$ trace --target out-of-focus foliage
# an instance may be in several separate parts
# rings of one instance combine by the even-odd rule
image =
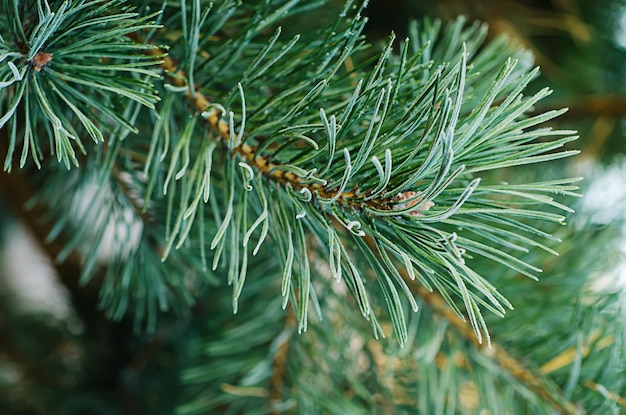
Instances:
[[[369,6],[370,27],[377,36],[390,30],[403,32],[409,19],[415,16],[439,16],[449,20],[460,14],[488,23],[490,27],[490,36],[505,35],[521,46],[531,51],[541,69],[541,77],[534,83],[539,87],[548,83],[555,93],[539,107],[569,107],[570,111],[555,121],[578,129],[582,138],[575,144],[584,151],[582,157],[607,161],[618,153],[626,153],[626,49],[626,0],[554,0],[550,1],[532,0],[515,1],[511,0],[449,0],[436,2],[401,0],[391,6],[385,1],[373,0]]]

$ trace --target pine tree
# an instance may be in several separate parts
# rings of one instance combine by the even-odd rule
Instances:
[[[549,124],[566,110],[535,111],[536,104],[551,93],[548,88],[527,94],[528,84],[539,75],[531,56],[502,37],[486,43],[487,26],[460,18],[447,24],[430,18],[411,23],[405,40],[392,35],[381,49],[364,38],[363,4],[349,1],[338,9],[324,1],[276,1],[2,0],[0,18],[0,138],[4,168],[1,181],[7,203],[42,245],[71,296],[82,330],[62,331],[75,353],[62,353],[58,363],[40,368],[35,359],[43,353],[27,337],[4,347],[30,378],[25,398],[2,397],[8,409],[20,413],[254,413],[606,414],[624,411],[626,386],[623,301],[617,291],[592,286],[593,276],[611,261],[610,231],[578,232],[585,224],[563,226],[576,200],[578,179],[564,177],[562,160],[578,152],[569,146],[577,134]],[[540,175],[535,165],[546,162],[553,168]]]

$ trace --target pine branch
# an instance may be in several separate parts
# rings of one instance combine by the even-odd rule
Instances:
[[[511,375],[547,402],[557,411],[564,414],[582,414],[581,410],[558,393],[553,385],[549,384],[546,380],[525,367],[522,363],[508,355],[508,353],[496,344],[491,343],[488,349],[484,348],[472,329],[467,326],[464,320],[459,319],[458,313],[452,310],[441,296],[432,292],[417,284],[405,273],[401,276],[412,288],[437,314],[449,321],[466,340],[485,351],[486,355],[490,356],[504,369],[511,373]],[[242,156],[254,167],[268,178],[288,185],[300,192],[305,188],[311,193],[319,194],[323,198],[332,198],[336,193],[336,189],[328,190],[320,183],[303,184],[300,177],[293,173],[275,169],[279,167],[262,156],[257,156],[257,148],[244,144],[240,144],[233,148],[233,152]],[[190,102],[203,117],[224,143],[231,141],[239,143],[241,138],[232,133],[227,122],[221,118],[220,111],[210,104],[208,99],[198,90],[186,86],[184,73],[178,69],[171,59],[167,59],[162,65],[167,72],[176,74],[173,80],[177,87],[185,87],[194,93],[187,93]],[[270,389],[270,394],[274,400],[280,400],[278,391],[282,382],[280,378],[288,346],[286,342],[279,346],[275,363],[275,371]],[[340,203],[346,199],[346,207],[362,208],[362,201],[355,202],[355,193],[349,190],[334,198]],[[418,198],[414,198],[408,202],[414,206],[422,201]],[[391,210],[388,206],[371,206],[383,210]],[[403,201],[417,195],[414,194],[406,197]],[[376,247],[370,246],[374,252]],[[370,245],[374,244],[370,239]]]
[[[530,370],[520,361],[509,355],[507,351],[491,340],[486,346],[472,329],[467,324],[467,316],[460,316],[457,311],[453,310],[441,295],[425,288],[417,282],[405,271],[400,271],[402,278],[416,295],[423,299],[436,315],[444,319],[467,341],[491,359],[504,370],[508,372],[519,382],[551,405],[558,413],[570,415],[580,415],[585,413],[584,411],[561,395],[557,388],[537,371]],[[374,252],[376,243],[371,237],[366,237],[366,242]]]
[[[148,68],[154,65],[152,58],[147,59],[142,53],[147,47],[130,41],[126,34],[157,27],[152,21],[154,14],[142,17],[125,4],[125,0],[113,0],[105,3],[57,1],[53,2],[2,0],[3,13],[0,17],[0,25],[8,31],[0,40],[0,62],[7,61],[0,68],[0,86],[3,92],[0,96],[0,129],[7,125],[10,143],[4,165],[4,170],[11,170],[14,150],[20,141],[23,145],[19,166],[24,168],[30,151],[34,163],[41,168],[42,149],[48,146],[36,133],[42,124],[49,142],[49,151],[69,169],[71,165],[78,165],[76,149],[84,153],[85,147],[71,118],[75,117],[89,137],[96,143],[104,142],[104,131],[124,130],[137,131],[123,114],[134,105],[152,108],[158,99],[149,80],[158,76]],[[23,126],[18,137],[17,118]]]
[[[519,274],[536,279],[541,261],[530,261],[522,255],[539,250],[555,253],[543,240],[555,239],[541,222],[563,224],[570,208],[555,198],[576,195],[575,179],[530,182],[516,174],[515,183],[502,183],[490,173],[575,155],[565,146],[576,137],[572,131],[537,127],[562,114],[563,110],[534,113],[536,104],[551,93],[547,88],[527,97],[523,90],[538,75],[527,55],[498,40],[483,46],[487,28],[459,19],[444,29],[440,22],[426,20],[411,26],[408,39],[397,44],[393,35],[380,53],[372,53],[361,34],[365,21],[349,1],[338,19],[324,28],[285,39],[287,31],[274,25],[318,5],[288,1],[258,5],[225,0],[211,5],[201,0],[127,9],[121,0],[103,5],[99,2],[54,2],[49,9],[40,1],[40,14],[22,29],[1,16],[0,27],[11,27],[10,35],[23,40],[21,46],[0,37],[0,82],[8,83],[0,96],[1,129],[9,136],[8,160],[13,160],[14,146],[24,143],[20,164],[25,166],[29,151],[45,169],[32,177],[43,184],[35,196],[54,222],[53,234],[64,240],[55,257],[78,255],[82,281],[101,278],[100,305],[113,320],[133,313],[136,325],[155,330],[160,310],[187,313],[197,297],[225,304],[223,291],[205,290],[205,283],[220,283],[208,269],[220,272],[232,289],[231,307],[240,320],[236,326],[220,311],[206,321],[211,340],[202,349],[210,359],[184,373],[185,384],[210,384],[201,399],[183,404],[181,412],[200,413],[212,409],[281,411],[289,399],[286,386],[293,381],[287,355],[306,355],[316,345],[290,333],[307,331],[309,315],[323,315],[321,289],[336,279],[354,298],[341,309],[358,309],[377,335],[388,335],[390,325],[401,346],[412,337],[405,311],[416,310],[420,298],[467,341],[528,390],[563,414],[579,410],[542,377],[493,343],[487,352],[480,344],[490,342],[483,310],[502,317],[512,304],[497,288],[504,283],[497,276],[478,273],[482,259],[505,265]],[[57,161],[82,165],[68,174],[43,156],[35,130],[41,128]],[[391,399],[367,397],[367,387],[357,381],[354,387],[365,405],[375,401],[387,410]],[[292,302],[286,318],[268,298],[268,286],[280,292],[283,309]],[[32,16],[15,0],[4,0],[14,16]],[[358,407],[342,391],[334,410]],[[158,335],[147,350],[147,359],[162,344]],[[72,139],[81,135],[94,139],[90,147]],[[264,398],[268,407],[253,406],[251,398]],[[227,359],[232,371],[221,371],[221,359]],[[264,274],[278,263],[276,276]],[[320,261],[328,272],[318,273]],[[75,148],[86,153],[79,160]]]
[[[333,217],[337,219],[335,225],[342,224],[355,236],[360,237],[364,235],[365,225],[369,230],[368,234],[376,234],[386,242],[376,249],[381,252],[391,248],[392,256],[402,257],[405,264],[415,261],[422,267],[421,261],[406,255],[410,252],[393,240],[398,236],[383,236],[377,227],[384,226],[371,223],[369,217],[377,217],[386,218],[403,215],[415,217],[424,217],[424,213],[434,206],[433,199],[439,194],[457,178],[462,176],[463,169],[469,172],[475,172],[539,161],[574,154],[568,151],[555,155],[522,157],[526,154],[530,155],[540,151],[548,151],[559,147],[572,139],[567,137],[549,145],[528,146],[528,150],[524,149],[508,161],[502,161],[502,155],[497,163],[490,162],[486,165],[478,165],[472,169],[461,166],[448,178],[444,177],[450,173],[453,151],[446,139],[432,143],[431,155],[437,146],[441,145],[443,153],[439,175],[432,178],[433,182],[425,192],[417,192],[413,190],[407,190],[407,185],[411,186],[418,179],[410,178],[394,190],[383,192],[385,186],[391,187],[391,152],[385,151],[385,168],[375,155],[372,160],[377,169],[380,176],[380,182],[376,188],[372,183],[372,188],[381,190],[369,192],[365,189],[353,188],[346,191],[346,186],[351,173],[350,152],[344,147],[344,156],[347,168],[343,173],[335,168],[335,174],[342,174],[344,178],[337,177],[334,181],[323,178],[316,174],[317,169],[308,170],[297,167],[292,163],[283,164],[271,161],[262,153],[272,146],[267,141],[263,141],[258,147],[247,144],[247,139],[242,133],[244,128],[246,111],[243,89],[240,82],[237,89],[242,101],[243,111],[240,132],[234,132],[233,111],[230,112],[230,121],[225,121],[226,111],[222,105],[210,103],[209,99],[194,85],[187,85],[185,73],[177,68],[173,60],[168,58],[162,63],[163,68],[173,81],[175,87],[185,92],[193,108],[200,113],[209,126],[209,131],[216,135],[231,157],[238,155],[246,161],[238,163],[240,167],[244,168],[244,179],[247,190],[252,190],[251,183],[256,171],[289,193],[296,195],[305,203],[299,207],[298,216],[309,214],[317,215],[316,221],[319,225],[311,226],[328,226],[329,221],[325,217],[325,206],[333,205],[332,210]],[[507,188],[497,189],[493,187],[482,186],[477,192],[478,179],[470,180],[468,177],[464,189],[455,189],[454,198],[449,202],[453,205],[423,220],[427,223],[445,221],[456,212],[468,214],[491,214],[502,210],[504,206],[479,197],[474,198],[481,206],[477,209],[465,209],[461,206],[468,201],[473,193],[479,195],[483,192],[499,192],[551,204],[559,208],[567,210],[568,208],[553,201],[549,198],[534,195],[529,192],[515,192]],[[442,72],[436,74],[431,82],[436,86],[440,79],[445,79],[449,88],[457,89],[456,108],[453,109],[450,103],[440,113],[436,113],[431,123],[435,124],[439,122],[443,123],[437,135],[451,134],[451,132],[444,133],[443,126],[447,122],[453,125],[457,122],[461,110],[462,94],[465,88],[465,79],[467,52],[463,52],[461,60],[453,70],[448,73]],[[163,255],[167,257],[175,237],[185,225],[177,245],[180,247],[191,227],[201,192],[207,201],[208,185],[198,182],[192,186],[197,190],[190,190],[190,194],[196,191],[197,196],[180,211],[174,232],[170,239],[170,244]],[[518,93],[535,74],[534,70],[528,75],[519,75],[524,79],[521,84],[515,87],[507,99],[502,102],[492,116],[494,120],[510,105],[514,105],[515,112],[507,118],[513,120],[515,116],[521,114],[535,102],[545,95],[545,90],[526,102],[515,103],[514,99],[519,99]],[[459,238],[461,245],[465,245],[464,249],[468,249],[491,258],[506,257],[506,262],[528,276],[533,274],[523,269],[537,270],[485,245],[476,243],[466,238]],[[478,120],[482,120],[498,93],[496,88],[485,103],[481,114],[474,110],[470,115],[470,120],[473,114],[477,117],[463,133],[458,141],[463,143],[477,127]],[[373,97],[378,95],[375,113],[381,108],[390,105],[384,100],[385,94],[389,100],[392,91],[391,87],[387,88],[385,82],[379,82],[378,86],[380,94],[373,93],[368,96]],[[324,125],[331,141],[327,150],[331,152],[326,171],[332,164],[335,144],[332,130],[338,128],[329,126],[337,121],[330,122],[322,109],[321,114]],[[520,123],[519,128],[525,128],[556,116],[560,112],[550,112],[529,119]],[[367,147],[372,145],[367,138],[365,142],[355,149],[358,153],[354,170],[358,170],[364,164],[364,155],[368,153]],[[180,143],[184,147],[178,147],[175,151],[165,184],[166,188],[173,173],[181,150],[190,145],[186,141],[190,139],[185,135],[185,141]],[[362,314],[369,315],[367,300],[358,283],[351,288],[360,299]],[[484,322],[479,321],[483,318],[471,311],[470,315],[474,330],[478,333],[484,329]],[[507,61],[498,76],[502,78],[502,82],[510,75],[515,65]],[[218,232],[218,236],[214,238],[212,249],[217,246],[216,242],[221,240],[228,230],[227,225],[229,221],[225,220],[222,227],[225,232]],[[479,227],[478,224],[468,221],[449,221],[460,226],[470,229]],[[470,150],[478,151],[479,144],[471,144],[468,149],[462,149],[459,158],[469,157]],[[456,234],[449,234],[445,236],[437,231],[439,238],[444,238],[444,245],[454,243]],[[475,300],[468,297],[465,290],[460,289],[469,311],[476,307],[472,304]],[[517,214],[548,218],[544,213],[519,210]],[[316,85],[303,99],[318,93],[324,89],[323,82]],[[500,297],[487,294],[495,306],[503,311],[499,303],[506,300]],[[357,101],[361,86],[361,82],[357,87],[353,97],[347,105],[352,107]],[[388,58],[389,49],[381,55],[378,66],[382,68]],[[267,222],[267,214],[263,213],[257,222],[253,225],[248,234],[263,221]],[[549,189],[553,192],[565,192],[575,188],[570,186]],[[486,234],[492,231],[482,226],[480,233],[493,241],[494,237]],[[527,136],[521,135],[522,143],[526,143],[536,137],[533,133]],[[485,138],[477,142],[485,145],[488,137],[495,137],[496,132],[489,132]],[[209,166],[215,146],[208,146],[209,163],[204,163]],[[311,211],[309,206],[317,206],[322,212],[322,216]],[[457,257],[461,259],[460,248],[451,248]],[[187,168],[185,163],[176,176],[181,177]],[[450,121],[438,121],[440,116],[451,117]],[[399,318],[397,328],[401,333],[403,324]],[[202,176],[195,169],[192,175],[198,179]],[[395,169],[400,171],[411,157]],[[231,215],[233,207],[231,200],[227,215]],[[192,131],[195,127],[189,123],[185,130]],[[571,133],[566,131],[555,131],[554,134],[566,134]],[[389,269],[393,269],[396,265],[391,265],[391,260],[387,259]],[[551,220],[562,221],[562,217],[553,216]],[[300,329],[304,328],[302,317],[300,317]],[[375,85],[371,79],[368,84],[372,89]],[[349,211],[356,212],[356,216],[345,214]],[[541,186],[534,186],[533,191],[541,190]],[[525,243],[537,244],[528,239],[524,239]],[[270,152],[271,157],[276,157],[276,151]],[[256,252],[264,237],[262,237],[254,252]],[[371,123],[367,135],[373,131]],[[543,129],[542,134],[553,134]],[[514,227],[520,227],[525,225],[515,223]],[[372,197],[372,193],[381,195],[377,197]],[[412,150],[411,155],[415,155],[417,150]],[[229,275],[229,281],[236,277]],[[507,84],[503,83],[498,88],[502,88]],[[519,237],[509,232],[509,236]],[[467,272],[462,262],[460,266]],[[476,281],[472,284],[484,285]],[[410,250],[417,248],[412,244]],[[398,83],[402,74],[398,74]],[[239,292],[241,288],[236,288],[235,292]],[[396,87],[395,95],[400,88]],[[424,163],[430,162],[427,157]],[[304,137],[301,133],[297,137]],[[350,82],[353,82],[351,73]],[[435,93],[433,100],[437,99]],[[153,157],[151,152],[149,160]],[[302,100],[297,106],[302,105]],[[476,161],[466,160],[471,163]],[[262,209],[267,211],[267,206]],[[393,288],[389,295],[396,289]],[[343,123],[349,123],[344,119]],[[287,140],[296,143],[292,139]],[[498,237],[498,241],[504,241]],[[368,252],[362,252],[367,256]],[[386,115],[382,114],[383,120]],[[333,181],[334,185],[328,184]],[[502,154],[501,148],[498,152]],[[440,290],[445,288],[439,286]],[[313,143],[316,149],[317,144]]]
[[[223,175],[226,215],[210,243],[215,252],[213,268],[218,267],[223,252],[230,252],[231,260],[243,259],[242,265],[229,265],[229,283],[235,283],[234,308],[245,281],[247,250],[229,249],[224,241],[228,234],[234,243],[242,238],[244,248],[260,228],[254,256],[269,233],[278,239],[268,222],[271,215],[281,222],[300,252],[284,245],[281,256],[288,269],[294,267],[293,258],[300,256],[305,265],[296,270],[299,280],[299,330],[305,329],[310,280],[303,232],[327,228],[330,234],[316,236],[334,249],[338,273],[344,273],[365,317],[372,316],[368,298],[347,247],[366,234],[378,235],[385,264],[375,265],[384,290],[391,300],[396,328],[402,340],[405,330],[394,284],[409,292],[394,272],[396,258],[407,266],[450,277],[424,275],[423,282],[462,296],[476,333],[486,330],[478,308],[479,302],[501,314],[508,303],[498,292],[464,264],[464,252],[472,252],[501,261],[531,277],[539,270],[479,241],[431,225],[438,223],[452,224],[472,230],[486,239],[523,250],[530,239],[508,232],[518,243],[509,243],[489,229],[477,224],[496,215],[524,216],[563,222],[562,216],[525,208],[539,201],[564,207],[532,192],[563,192],[573,188],[559,183],[515,193],[479,185],[479,172],[569,156],[573,151],[554,152],[574,138],[569,131],[528,130],[560,114],[559,110],[524,119],[523,114],[549,92],[544,90],[524,100],[520,92],[537,73],[514,59],[505,61],[493,78],[470,76],[469,71],[489,73],[507,48],[498,42],[478,53],[477,49],[487,32],[478,24],[465,29],[462,19],[453,24],[437,47],[425,42],[415,25],[397,58],[392,55],[393,36],[368,75],[358,65],[352,72],[338,73],[346,60],[363,46],[358,43],[365,20],[357,13],[351,18],[339,17],[321,43],[313,36],[300,43],[298,35],[279,47],[280,29],[265,43],[256,43],[241,70],[240,80],[223,103],[228,106],[238,99],[243,107],[237,133],[234,113],[201,93],[208,80],[194,74],[197,67],[223,62],[227,66],[239,61],[243,50],[229,48],[233,41],[249,44],[283,12],[264,9],[256,11],[252,22],[218,48],[211,60],[195,53],[228,21],[217,19],[195,1],[183,31],[182,69],[176,68],[173,58],[163,59],[162,67],[174,84],[164,89],[164,103],[158,115],[146,155],[133,149],[122,152],[146,163],[142,172],[150,178],[144,200],[149,204],[159,176],[164,172],[163,195],[169,198],[163,259],[184,245],[197,225],[202,235],[206,216],[220,218],[219,210],[202,216],[203,204],[209,202],[214,154],[218,145],[228,154]],[[82,8],[60,4],[57,13],[42,12],[44,28],[48,14],[58,16],[44,38],[25,39],[26,43],[56,45],[45,52],[53,56],[22,67],[31,74],[31,80],[13,79],[25,91],[35,87],[41,111],[26,117],[25,140],[40,115],[72,136],[71,124],[60,119],[63,96],[55,102],[45,97],[69,86],[55,83],[55,77],[68,81],[70,74],[78,86],[94,75],[81,61],[92,58],[85,39],[73,43],[47,39],[68,21],[91,28],[94,23],[71,17]],[[134,13],[111,14],[98,7],[92,13],[104,13],[113,26],[105,37],[87,31],[84,39],[97,38],[104,50],[114,47],[123,35],[133,38],[123,49],[143,66],[153,66],[163,53],[154,46],[135,42],[137,30],[158,28]],[[119,119],[105,166],[111,166],[132,126],[143,105],[151,109],[156,96],[148,83],[137,83],[134,88],[111,91],[132,101]],[[277,83],[262,75],[270,70],[299,80],[294,87],[264,102],[263,98],[246,101],[244,88],[278,88]],[[219,141],[195,141],[198,117],[186,117],[173,105],[179,92],[185,93]],[[229,222],[235,217],[241,230],[248,226],[242,207],[249,202],[260,215],[244,235],[236,235]],[[528,200],[517,209],[485,198],[495,191]],[[272,213],[262,176],[268,177],[284,206]],[[153,71],[107,63],[108,71],[157,77]],[[65,138],[56,136],[58,155],[67,165],[71,148]],[[422,31],[433,40],[441,30],[439,22],[426,22]],[[69,107],[87,132],[97,125]],[[23,98],[18,92],[4,117],[8,121]],[[109,117],[97,120],[103,127],[114,115],[94,102],[87,101]],[[244,16],[233,3],[225,2],[219,10]],[[292,269],[285,273],[283,296],[289,297]],[[507,219],[502,225],[532,230],[517,220]],[[547,143],[533,143],[538,137],[566,135]],[[259,173],[257,195],[246,196],[253,187],[255,171]],[[342,236],[330,225],[334,220],[350,232]],[[320,106],[319,117],[308,114],[307,107]],[[15,145],[17,128],[11,127],[11,148]],[[404,225],[413,230],[403,236],[397,232]],[[94,264],[93,259],[84,270],[86,280]],[[247,111],[251,130],[244,134]],[[428,56],[442,62],[436,70]],[[307,70],[314,82],[300,78]],[[474,91],[485,91],[483,99],[472,95]],[[299,221],[290,224],[291,209]],[[236,196],[242,180],[245,192]],[[389,270],[395,277],[395,282],[384,275]],[[140,218],[145,215],[130,201]],[[199,153],[191,165],[191,151]],[[287,11],[294,3],[286,3],[281,10]],[[425,264],[416,252],[429,257]],[[182,8],[183,24],[189,10]],[[167,149],[170,136],[176,146]],[[170,162],[165,174],[161,162]],[[486,304],[474,289],[489,300]],[[218,69],[213,82],[220,82]],[[32,54],[32,44],[23,53]],[[348,2],[342,15],[352,8]],[[464,278],[474,287],[468,290]],[[18,67],[13,62],[4,69]]]
[[[501,347],[515,355],[524,357],[525,361],[534,362],[534,372],[550,378],[561,390],[563,395],[590,413],[619,413],[617,401],[599,393],[595,394],[584,385],[586,381],[591,380],[616,391],[623,391],[624,384],[622,380],[624,353],[623,320],[623,299],[613,286],[603,287],[598,286],[598,276],[612,275],[615,257],[613,231],[609,227],[601,229],[587,222],[579,207],[577,216],[578,222],[559,232],[562,240],[559,258],[552,258],[545,266],[551,273],[541,280],[541,288],[533,287],[524,288],[519,279],[513,280],[507,291],[516,293],[516,311],[503,320],[492,325],[494,332],[498,333]],[[498,280],[502,281],[509,278],[499,275]]]

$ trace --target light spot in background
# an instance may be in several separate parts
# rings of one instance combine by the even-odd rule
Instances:
[[[9,300],[18,313],[31,314],[43,313],[59,320],[71,320],[73,311],[67,290],[58,280],[50,260],[41,250],[37,242],[22,225],[16,223],[7,227],[5,241],[0,247],[0,296]],[[98,184],[95,176],[72,196],[69,208],[82,243],[78,250],[84,257],[95,254],[101,263],[106,263],[112,258],[125,259],[135,251],[140,243],[143,230],[143,224],[131,206],[120,201],[108,184],[102,185]],[[131,181],[127,176],[120,179]]]
[[[99,244],[96,252],[100,263],[106,263],[112,258],[127,258],[136,250],[140,243],[144,225],[136,215],[131,206],[121,204],[108,183],[102,185],[98,183],[95,174],[91,181],[86,183],[74,196],[72,203],[72,215],[75,220],[75,226],[81,227],[85,223],[89,223],[89,229],[80,229],[86,236],[85,244],[79,248],[84,256],[91,255],[92,244]],[[122,177],[122,179],[130,181],[130,177]]]
[[[626,301],[626,159],[620,159],[606,167],[585,165],[589,185],[585,192],[582,202],[582,206],[577,214],[584,218],[589,218],[590,222],[603,225],[614,226],[621,223],[621,236],[616,242],[616,248],[622,257],[616,268],[605,275],[599,276],[593,287],[599,290],[607,289],[613,291],[618,290],[622,291]]]
[[[626,6],[621,8],[617,10],[616,28],[614,34],[615,42],[622,48],[626,49]]]
[[[33,237],[20,225],[16,224],[7,229],[6,240],[0,253],[0,273],[2,277],[4,296],[10,299],[17,312],[27,314],[43,313],[59,320],[66,320],[71,315],[71,307],[69,301],[69,293],[58,281],[53,268],[48,259],[41,251]]]
[[[622,219],[626,219],[626,159],[622,161],[612,164],[604,168],[595,167],[589,171],[588,177],[589,185],[585,192],[582,205],[582,210],[585,214],[590,216],[592,222],[602,224],[607,224]]]

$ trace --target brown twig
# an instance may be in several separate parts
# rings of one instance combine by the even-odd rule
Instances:
[[[469,342],[495,361],[499,366],[507,371],[516,379],[527,387],[561,414],[568,415],[581,415],[585,412],[576,406],[555,390],[554,386],[546,379],[526,367],[518,360],[511,356],[501,347],[497,344],[492,342],[490,347],[480,343],[472,329],[466,323],[462,321],[439,294],[430,291],[410,279],[407,274],[403,276],[413,292],[423,299],[436,314],[444,318]]]
[[[148,225],[152,220],[148,213],[142,208],[142,203],[139,196],[135,194],[129,185],[127,180],[123,177],[122,172],[119,167],[114,165],[111,172],[112,176],[125,198],[129,201],[136,216],[141,219],[144,225]]]
[[[278,415],[281,413],[276,407],[276,405],[282,402],[282,390],[284,382],[286,364],[290,346],[290,340],[296,325],[296,318],[292,307],[287,313],[285,321],[285,329],[288,333],[283,342],[279,344],[274,357],[272,372],[269,388],[269,397],[272,404],[271,415]]]
[[[585,413],[560,394],[551,383],[537,372],[536,373],[524,366],[520,361],[509,355],[507,351],[492,341],[490,347],[480,342],[475,333],[465,321],[461,320],[457,314],[453,311],[440,294],[428,290],[417,282],[411,279],[406,270],[398,269],[399,273],[413,292],[424,300],[435,314],[448,321],[464,339],[472,344],[486,355],[491,358],[502,368],[552,406],[555,410],[564,415],[581,415]],[[365,242],[375,255],[379,255],[375,240],[370,236],[365,236]]]

